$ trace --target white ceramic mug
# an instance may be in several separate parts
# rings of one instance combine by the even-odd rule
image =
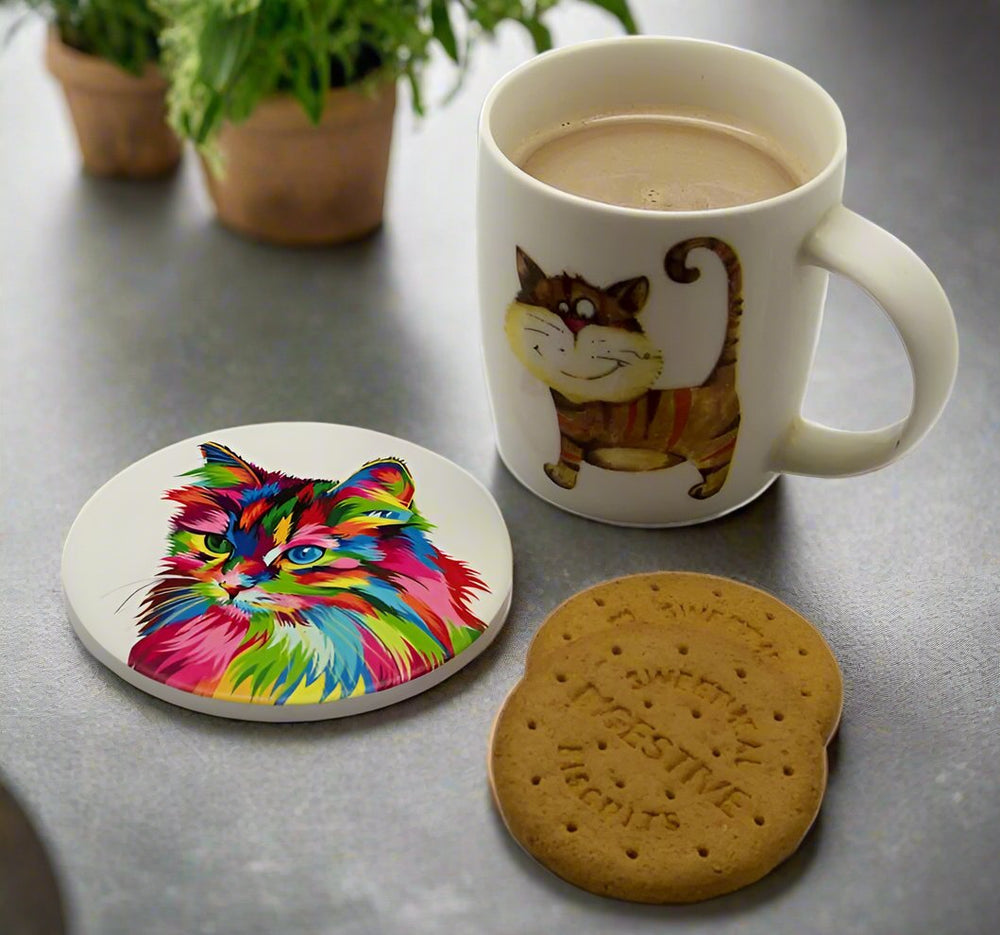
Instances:
[[[699,522],[725,514],[758,496],[781,473],[844,477],[884,467],[916,445],[938,418],[949,396],[957,368],[957,333],[951,308],[936,278],[912,251],[891,235],[841,205],[847,145],[843,118],[833,99],[811,79],[787,65],[751,51],[698,40],[642,36],[583,43],[535,57],[500,80],[485,100],[479,127],[478,210],[478,267],[484,361],[499,453],[514,477],[540,497],[570,512],[617,524],[660,526]],[[703,211],[661,212],[598,203],[545,185],[515,166],[510,155],[528,139],[560,124],[600,114],[678,110],[730,115],[794,153],[809,179],[788,193],[758,203]],[[877,431],[843,431],[805,420],[801,408],[820,327],[829,270],[848,276],[871,295],[897,327],[912,365],[914,399],[908,417]],[[625,336],[597,325],[568,327],[557,308],[544,308],[531,298],[540,282],[565,276],[612,297],[641,326]]]

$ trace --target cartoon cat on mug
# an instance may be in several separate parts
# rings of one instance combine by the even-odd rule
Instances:
[[[714,237],[696,237],[678,243],[667,252],[664,265],[667,275],[676,282],[691,283],[700,277],[700,269],[685,265],[690,252],[701,247],[716,253],[727,273],[727,326],[721,351],[708,377],[699,386],[652,389],[662,370],[663,356],[644,331],[638,317],[647,301],[650,287],[646,276],[622,280],[602,288],[567,272],[549,277],[520,246],[515,251],[520,290],[506,312],[505,330],[513,352],[530,373],[549,387],[557,415],[560,438],[559,460],[543,464],[547,476],[561,488],[574,488],[582,461],[610,471],[645,471],[665,469],[689,460],[699,471],[702,479],[687,491],[691,497],[704,500],[718,493],[726,481],[739,431],[740,406],[736,388],[737,349],[742,308],[742,269],[733,247]]]

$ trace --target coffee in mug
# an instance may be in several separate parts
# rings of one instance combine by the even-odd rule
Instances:
[[[625,113],[596,116],[548,130],[527,140],[512,153],[512,159],[525,173],[554,188],[599,202],[646,210],[678,211],[716,209],[762,201],[794,189],[805,180],[804,170],[774,141],[716,115],[695,115],[679,113]]]

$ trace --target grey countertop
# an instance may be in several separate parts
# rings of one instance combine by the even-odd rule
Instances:
[[[61,100],[40,62],[42,30],[28,26],[0,56],[3,474],[0,652],[0,772],[33,818],[54,858],[73,932],[82,935],[514,932],[923,933],[991,933],[1000,915],[1000,742],[997,705],[1000,596],[1000,183],[1000,7],[994,2],[665,1],[634,4],[646,31],[713,38],[770,53],[807,71],[830,90],[844,110],[850,141],[846,203],[907,241],[937,272],[956,309],[963,357],[954,396],[941,422],[916,452],[883,472],[845,481],[785,477],[750,507],[702,527],[656,531],[610,528],[556,511],[521,488],[497,461],[479,360],[473,250],[475,126],[479,105],[491,83],[530,53],[525,38],[512,28],[478,54],[460,96],[417,123],[404,106],[398,111],[386,224],[374,238],[345,248],[294,252],[242,241],[213,223],[194,158],[172,182],[133,185],[82,177]],[[275,419],[355,423],[408,438],[459,462],[492,489],[510,526],[515,558],[514,601],[507,626],[490,650],[448,682],[406,703],[354,719],[296,726],[228,722],[173,708],[129,687],[91,658],[72,635],[57,573],[61,544],[76,513],[96,487],[134,460],[174,441],[225,426]],[[794,605],[822,629],[844,668],[846,704],[822,816],[796,855],[762,882],[736,894],[690,907],[643,907],[590,896],[556,879],[521,853],[492,810],[484,770],[489,727],[543,615],[569,594],[614,574],[672,568],[703,570],[754,583]],[[909,397],[908,366],[891,327],[855,288],[834,282],[807,404],[809,415],[850,428],[872,428],[902,415]],[[568,3],[551,20],[559,44],[616,32],[606,15]],[[453,75],[443,63],[430,70],[432,100],[446,95]]]

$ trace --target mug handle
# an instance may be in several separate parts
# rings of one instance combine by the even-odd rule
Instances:
[[[910,361],[913,383],[913,399],[910,415],[894,424],[871,431],[849,431],[832,428],[797,416],[772,456],[772,469],[784,473],[832,477],[859,474],[886,466],[914,447],[934,425],[948,400],[957,373],[958,343],[956,324],[950,304],[935,276],[914,252],[891,234],[841,205],[831,209],[804,243],[801,261],[848,277],[862,287],[887,314],[898,331]]]

